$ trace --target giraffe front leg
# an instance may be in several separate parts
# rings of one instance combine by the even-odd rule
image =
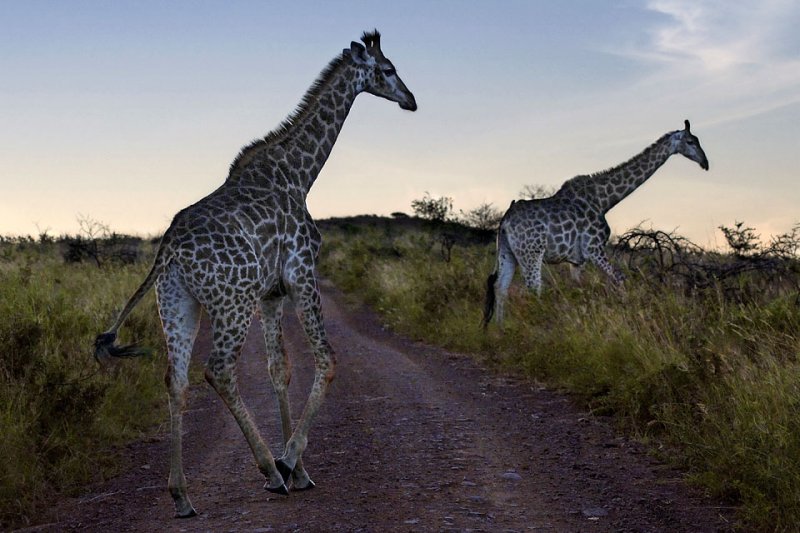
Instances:
[[[598,249],[590,252],[590,260],[609,276],[615,284],[620,285],[624,282],[625,278],[623,274],[616,269],[611,263],[602,249]]]
[[[581,264],[576,264],[570,263],[569,266],[570,272],[570,276],[573,281],[578,284],[581,283],[582,279],[583,265]]]
[[[291,365],[283,346],[281,320],[283,312],[283,297],[266,299],[261,302],[261,321],[267,352],[268,368],[272,384],[276,394],[281,422],[284,447],[292,435],[291,410],[288,395],[288,388],[291,378]],[[315,487],[315,485],[302,465],[302,458],[298,458],[291,476],[291,490],[307,490]]]
[[[323,323],[319,291],[315,278],[310,274],[305,277],[306,283],[292,288],[296,306],[305,332],[313,349],[315,362],[315,378],[301,417],[286,445],[284,455],[275,462],[285,480],[295,470],[307,444],[308,433],[323,401],[327,389],[334,376],[335,358],[328,342]]]

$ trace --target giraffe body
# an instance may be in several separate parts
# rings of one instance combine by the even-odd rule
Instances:
[[[306,207],[306,195],[327,159],[357,94],[365,91],[398,103],[402,109],[416,111],[416,101],[380,48],[379,32],[363,34],[364,45],[354,42],[322,72],[291,116],[277,129],[244,148],[234,161],[224,184],[203,199],[179,212],[164,234],[150,273],[124,308],[114,325],[96,339],[96,357],[137,355],[135,349],[113,345],[117,330],[144,294],[154,285],[169,356],[166,383],[169,396],[172,445],[168,486],[180,518],[196,515],[188,496],[182,461],[182,413],[185,408],[189,361],[202,309],[210,316],[213,348],[206,363],[205,377],[222,398],[243,431],[260,470],[267,479],[265,489],[286,495],[289,481],[296,491],[314,487],[301,462],[308,432],[334,374],[335,360],[324,330],[315,266],[321,242],[320,235]],[[269,374],[277,395],[285,449],[277,461],[265,444],[237,389],[236,363],[253,317],[259,315],[265,338]],[[287,389],[291,371],[281,338],[281,316],[285,297],[291,298],[314,352],[315,380],[301,417],[293,428]]]
[[[610,263],[604,249],[611,232],[605,214],[647,180],[674,154],[680,153],[708,171],[708,161],[696,136],[691,133],[689,122],[685,121],[685,129],[665,134],[642,152],[625,163],[601,173],[577,176],[565,182],[553,196],[542,199],[514,201],[505,214],[498,230],[496,270],[487,281],[487,296],[483,323],[485,327],[494,315],[498,323],[503,322],[505,299],[516,268],[520,267],[526,286],[540,294],[542,285],[542,264],[567,262],[578,268],[588,262],[597,265],[617,284],[624,278]]]

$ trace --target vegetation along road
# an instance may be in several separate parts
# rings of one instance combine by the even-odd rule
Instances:
[[[128,445],[129,468],[118,476],[57,504],[35,529],[49,531],[452,531],[724,531],[731,528],[724,509],[685,486],[680,473],[650,457],[641,446],[617,434],[604,420],[581,412],[565,397],[531,384],[487,372],[467,357],[410,341],[385,331],[371,311],[348,304],[336,290],[327,285],[323,294],[327,325],[338,360],[337,375],[314,430],[303,461],[317,485],[316,489],[278,497],[261,489],[264,481],[234,420],[207,384],[193,387],[185,422],[184,458],[189,485],[199,516],[186,520],[172,519],[173,503],[166,490],[168,435],[166,426],[152,440]],[[242,356],[239,372],[242,393],[275,453],[280,450],[280,427],[263,355],[262,338],[254,324]],[[287,313],[284,338],[295,368],[291,389],[296,416],[312,379],[311,354],[293,314]],[[210,344],[205,326],[195,347],[195,365],[202,362]]]

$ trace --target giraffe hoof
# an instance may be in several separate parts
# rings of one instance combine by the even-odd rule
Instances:
[[[288,495],[289,493],[288,489],[285,484],[282,484],[276,487],[270,487],[265,484],[264,488],[268,491],[272,493],[283,495]]]
[[[275,459],[275,464],[284,481],[284,484],[288,482],[289,479],[293,470],[283,459]]]
[[[175,517],[176,518],[180,518],[182,519],[187,518],[191,518],[197,516],[197,512],[194,508],[190,506],[188,510],[180,512],[176,512]]]
[[[297,484],[293,484],[292,490],[296,492],[306,491],[315,488],[315,483],[310,479],[308,479],[308,482],[303,486],[298,486]]]

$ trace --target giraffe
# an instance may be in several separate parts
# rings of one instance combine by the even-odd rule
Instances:
[[[674,154],[681,154],[708,170],[708,161],[697,137],[691,133],[689,120],[684,120],[684,129],[666,133],[640,153],[621,165],[599,173],[577,176],[567,180],[553,196],[543,199],[513,201],[503,217],[498,231],[496,267],[487,280],[487,293],[482,324],[485,329],[494,314],[498,324],[502,324],[507,293],[516,267],[519,263],[527,287],[541,293],[541,269],[543,263],[567,262],[578,268],[588,261],[598,266],[616,283],[621,283],[624,277],[611,265],[604,248],[611,232],[604,215],[647,180]]]
[[[300,458],[307,444],[307,435],[334,373],[335,358],[324,329],[315,265],[322,239],[306,207],[306,197],[328,157],[357,95],[364,91],[397,103],[403,110],[416,111],[416,101],[381,50],[379,31],[364,32],[361,43],[353,42],[332,60],[308,89],[297,108],[274,131],[244,147],[234,159],[225,182],[211,194],[177,213],[163,236],[150,271],[109,329],[95,340],[95,358],[137,356],[142,352],[133,345],[115,345],[118,329],[143,296],[155,285],[159,312],[167,345],[168,367],[165,379],[169,398],[171,445],[168,488],[174,501],[177,518],[197,515],[188,495],[182,460],[182,414],[185,407],[189,362],[202,308],[209,315],[212,331],[212,349],[205,365],[205,378],[223,400],[243,432],[269,492],[288,494],[287,485],[298,491],[315,487]],[[266,347],[268,372],[276,393],[284,443],[283,455],[276,459],[265,444],[237,388],[236,363],[253,317],[260,316]],[[293,429],[287,391],[291,368],[282,343],[281,322],[284,299],[288,297],[293,304],[312,347],[315,361],[315,379],[301,416]]]

